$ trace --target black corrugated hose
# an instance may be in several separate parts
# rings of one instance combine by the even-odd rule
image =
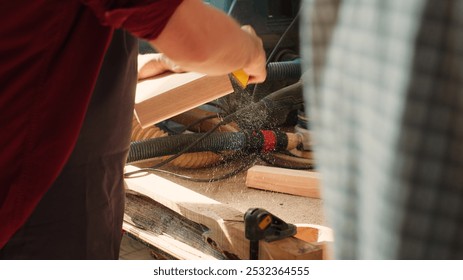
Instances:
[[[189,149],[188,152],[195,152],[212,151],[216,152],[223,151],[263,151],[265,152],[284,149],[288,146],[288,139],[285,133],[278,131],[250,131],[246,130],[238,132],[221,132],[213,133]],[[184,134],[155,138],[132,142],[130,148],[127,163],[131,163],[157,157],[176,154],[189,145],[203,136],[204,133],[197,133],[193,134]],[[267,139],[276,139],[271,141]]]
[[[276,62],[272,62],[267,65],[267,74],[266,81],[276,81],[290,79],[300,79],[302,71],[301,68],[301,64],[299,59],[297,59],[290,61]]]

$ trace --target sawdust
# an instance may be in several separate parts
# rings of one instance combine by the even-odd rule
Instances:
[[[250,208],[263,208],[289,223],[305,223],[325,225],[324,217],[322,207],[322,200],[255,189],[249,188],[245,186],[246,172],[244,171],[228,179],[215,182],[203,183],[194,182],[177,178],[169,175],[158,174],[187,188],[225,204],[230,206],[244,213]],[[224,166],[193,170],[177,169],[173,171],[197,177],[209,178],[218,176],[238,168],[245,163],[244,158],[228,163]],[[259,164],[265,164],[261,162],[256,162]]]

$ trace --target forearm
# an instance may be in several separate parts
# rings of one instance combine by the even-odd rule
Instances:
[[[265,79],[265,56],[260,39],[242,30],[238,23],[219,10],[204,4],[199,0],[185,0],[177,9],[160,35],[151,42],[158,50],[162,52],[185,70],[200,72],[213,75],[225,74],[239,69],[243,69],[253,75],[258,72],[262,72]],[[262,82],[262,73],[260,73],[259,78]]]

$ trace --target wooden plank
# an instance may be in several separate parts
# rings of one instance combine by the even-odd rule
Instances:
[[[252,167],[247,171],[246,186],[258,189],[284,193],[301,196],[315,198],[320,198],[319,181],[319,174],[315,172],[300,170],[287,169],[283,168],[256,165]]]
[[[185,253],[191,249],[198,250],[216,259],[225,259],[224,255],[210,245],[204,237],[204,235],[207,229],[201,225],[187,219],[181,215],[143,195],[132,191],[127,191],[126,197],[125,212],[124,220],[139,228],[149,232],[158,237],[165,236],[169,236],[185,246]],[[152,239],[158,243],[161,239]],[[161,247],[164,244],[160,243]]]
[[[164,178],[151,174],[149,175],[126,179],[128,189],[142,194],[163,205],[190,220],[196,223],[203,225],[209,229],[204,233],[204,237],[210,245],[218,249],[230,258],[249,259],[249,241],[245,238],[244,229],[243,213],[235,209],[200,194],[192,191]],[[263,252],[261,257],[267,259],[314,259],[321,258],[321,247],[317,246],[296,238],[291,237],[285,239],[269,243],[265,242],[261,242],[260,250]],[[129,172],[139,169],[133,166],[127,166],[125,170]]]
[[[214,76],[210,76],[194,72],[178,73],[169,73],[171,72],[149,79],[140,81],[137,85],[134,111],[138,121],[143,128],[150,126],[203,104],[233,92],[233,88],[228,75]]]
[[[145,242],[168,254],[176,259],[191,260],[216,260],[217,258],[208,254],[207,254],[202,251],[188,245],[165,234],[158,235],[146,230],[141,229],[129,221],[124,218],[123,229],[124,230],[129,233],[136,238]]]

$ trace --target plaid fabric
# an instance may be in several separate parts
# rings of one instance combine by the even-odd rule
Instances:
[[[338,259],[463,259],[463,4],[461,0],[346,0],[341,2],[333,0],[306,0],[303,4],[301,27],[302,52],[306,67],[304,76],[306,107],[313,129],[315,159],[322,175],[324,203],[328,224],[335,230],[334,257]]]

